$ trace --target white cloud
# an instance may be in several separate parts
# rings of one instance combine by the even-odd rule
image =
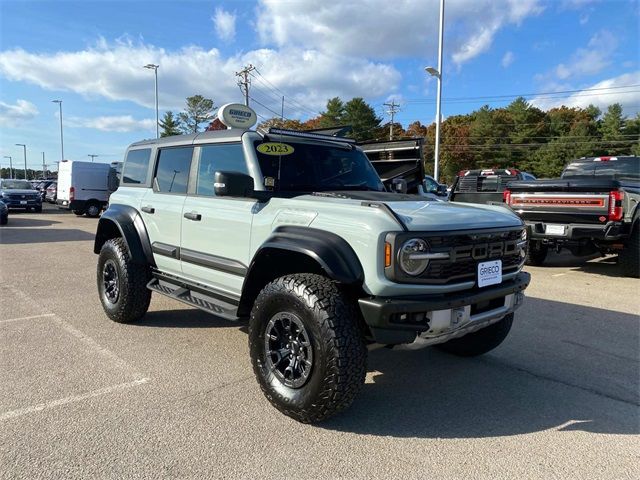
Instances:
[[[136,120],[130,115],[123,115],[119,116],[101,116],[92,118],[70,117],[66,120],[68,125],[74,127],[89,128],[107,132],[119,132],[148,131],[155,130],[155,119],[148,119]]]
[[[215,11],[212,21],[213,21],[216,33],[220,39],[229,42],[234,40],[236,30],[235,26],[236,22],[236,17],[235,13],[230,13],[219,7]]]
[[[549,96],[540,96],[532,99],[531,103],[540,108],[546,110],[563,105],[570,107],[585,107],[592,104],[604,110],[610,105],[614,103],[620,103],[623,107],[625,114],[629,115],[633,115],[640,110],[640,90],[636,87],[627,87],[627,86],[640,84],[640,70],[622,75],[604,80],[586,87],[584,87],[584,91],[577,92],[566,98],[549,98]],[[574,90],[570,88],[565,83],[564,88],[568,90]]]
[[[501,64],[503,68],[507,68],[512,64],[515,59],[515,56],[512,51],[507,51],[504,55],[501,61]]]
[[[161,110],[182,110],[186,96],[200,94],[213,99],[217,106],[229,101],[242,101],[234,73],[243,65],[253,63],[270,82],[310,109],[319,110],[325,106],[327,99],[336,96],[350,98],[355,96],[372,97],[384,95],[395,90],[400,82],[400,73],[391,65],[309,49],[289,48],[281,50],[261,49],[226,58],[216,49],[207,50],[194,46],[184,47],[176,51],[170,51],[148,44],[119,41],[110,44],[102,39],[96,46],[83,50],[52,53],[34,53],[19,49],[0,51],[0,74],[10,80],[34,84],[48,90],[75,92],[89,98],[103,98],[119,101],[126,100],[153,109],[155,104],[153,73],[141,67],[150,62],[158,64],[159,102]],[[271,108],[280,112],[280,94],[269,90],[273,88],[257,78],[252,85],[252,92],[270,95],[271,100],[263,98],[262,103],[271,102]],[[263,116],[273,115],[262,109]],[[288,112],[292,117],[302,112]]]
[[[609,30],[601,30],[591,37],[586,48],[580,48],[573,54],[568,62],[559,64],[555,69],[555,76],[562,80],[572,77],[579,77],[593,75],[599,73],[611,64],[613,54],[617,48],[618,44],[616,37]]]
[[[303,45],[324,51],[369,58],[388,58],[400,56],[432,57],[437,53],[438,35],[439,0],[405,0],[401,2],[390,2],[386,0],[354,0],[347,2],[334,2],[321,6],[314,0],[283,2],[279,0],[261,0],[256,25],[261,38],[264,42],[282,47],[289,45]],[[445,43],[447,52],[451,52],[454,62],[461,64],[477,56],[489,48],[497,31],[509,24],[518,24],[526,18],[542,11],[541,0],[447,0],[445,14]]]
[[[35,105],[32,103],[22,99],[17,99],[16,103],[12,105],[0,101],[0,126],[12,127],[30,120],[36,117],[39,112]]]

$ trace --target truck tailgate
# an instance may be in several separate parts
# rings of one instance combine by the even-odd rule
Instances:
[[[604,224],[608,218],[610,203],[610,192],[618,189],[620,185],[618,181],[605,179],[580,179],[578,180],[546,180],[530,182],[521,181],[509,183],[507,188],[510,192],[508,199],[509,205],[525,220],[549,223]]]

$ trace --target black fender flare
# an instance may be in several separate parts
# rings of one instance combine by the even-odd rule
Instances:
[[[350,285],[362,283],[364,279],[364,272],[355,252],[346,240],[334,233],[309,227],[289,226],[282,226],[275,229],[273,233],[260,247],[256,252],[251,262],[247,276],[250,279],[252,268],[261,254],[270,249],[286,250],[304,254],[317,262],[328,275],[332,279],[344,284]]]
[[[133,207],[127,205],[111,204],[107,210],[101,215],[98,225],[94,245],[94,253],[98,254],[104,243],[108,240],[117,236],[121,236],[125,242],[132,259],[135,263],[141,264],[145,264],[155,267],[155,262],[153,256],[151,245],[144,222],[139,212]]]
[[[294,262],[300,259],[301,255],[308,258],[322,270],[329,278],[349,287],[360,287],[364,280],[364,272],[361,264],[355,252],[346,240],[333,233],[309,227],[295,226],[282,226],[275,229],[272,234],[258,249],[253,257],[244,280],[239,309],[239,313],[243,315],[248,313],[251,309],[254,299],[265,285],[283,272],[290,273],[305,273],[297,270],[301,266],[292,263],[287,265],[271,265],[269,258],[274,252],[281,262],[288,252],[296,254],[291,256]]]

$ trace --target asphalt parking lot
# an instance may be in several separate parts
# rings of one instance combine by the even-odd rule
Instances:
[[[248,355],[246,325],[229,323],[155,294],[145,320],[135,325],[119,325],[106,319],[96,294],[93,237],[97,221],[48,208],[41,214],[11,213],[9,225],[0,228],[0,472],[1,478],[599,478],[640,478],[640,280],[618,277],[614,257],[582,260],[563,255],[554,256],[546,268],[529,268],[533,278],[524,307],[518,312],[512,333],[501,347],[479,359],[461,359],[430,349],[406,352],[377,349],[370,352],[367,383],[350,410],[317,426],[302,425],[278,413],[264,398],[253,376]]]

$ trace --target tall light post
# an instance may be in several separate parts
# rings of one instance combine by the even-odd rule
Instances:
[[[60,129],[61,151],[61,161],[65,160],[64,159],[64,153],[63,132],[63,126],[62,105],[62,100],[54,100],[51,102],[59,104],[59,111]]]
[[[24,144],[14,144],[17,146],[21,146],[23,147],[24,159],[24,175],[25,181],[27,178],[27,164],[26,149],[26,145]]]
[[[12,158],[11,156],[4,156],[4,158],[8,158],[9,160],[9,178],[13,178]]]
[[[95,158],[96,157],[100,156],[96,154],[88,154],[88,157],[91,157],[91,161],[93,164]]]
[[[157,72],[159,65],[153,64],[148,64],[143,67],[149,69],[153,69],[155,77],[155,97],[156,119],[156,138],[159,138],[159,119],[158,96],[158,79]]]
[[[442,74],[443,60],[443,44],[444,22],[444,8],[445,0],[440,0],[439,36],[438,61],[438,68],[428,67],[425,68],[426,72],[437,78],[437,89],[436,112],[436,128],[435,145],[434,168],[434,178],[439,182],[439,167],[440,145],[441,111]]]
[[[42,152],[42,168],[43,166],[42,173],[42,178],[43,180],[46,179],[46,171],[45,156],[45,152]]]

